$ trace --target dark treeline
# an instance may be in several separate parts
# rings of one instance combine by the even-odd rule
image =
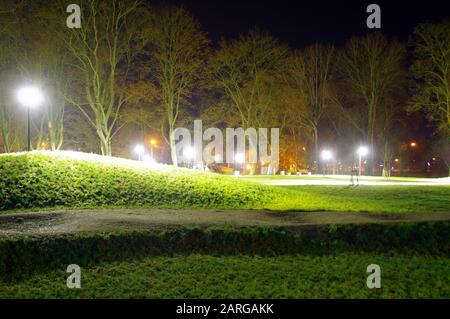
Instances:
[[[339,159],[338,167],[344,172],[353,164],[355,147],[364,144],[370,148],[366,167],[367,173],[388,175],[396,159],[400,159],[399,169],[412,168],[425,169],[433,157],[447,170],[449,165],[450,99],[450,21],[417,25],[407,44],[371,30],[366,36],[353,37],[341,48],[329,43],[317,43],[297,51],[273,37],[269,32],[255,28],[232,38],[213,43],[195,17],[181,6],[152,6],[138,0],[120,1],[79,0],[82,27],[73,29],[66,27],[68,1],[31,1],[1,0],[0,15],[0,152],[22,152],[26,147],[26,110],[18,105],[15,95],[17,88],[25,84],[39,85],[45,95],[45,105],[32,111],[32,149],[72,150],[130,157],[133,145],[156,140],[155,155],[159,161],[178,163],[171,132],[177,127],[192,128],[194,119],[202,119],[205,127],[279,127],[281,132],[280,165],[285,170],[303,168],[320,170],[320,149],[332,148]],[[415,153],[410,150],[411,141],[417,143]]]

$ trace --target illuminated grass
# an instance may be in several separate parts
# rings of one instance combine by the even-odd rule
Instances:
[[[119,207],[200,208],[247,209],[261,209],[311,211],[321,210],[338,211],[399,212],[431,212],[450,211],[450,186],[362,186],[350,188],[342,185],[330,186],[307,186],[275,187],[249,181],[253,180],[276,179],[281,177],[266,177],[238,178],[178,168],[166,165],[151,165],[136,161],[75,152],[34,152],[30,153],[0,155],[0,211],[23,209],[78,208]]]
[[[280,256],[276,257],[226,256],[218,257],[199,255],[147,258],[140,260],[99,264],[95,267],[82,269],[82,289],[67,289],[66,284],[67,274],[64,269],[34,276],[24,281],[4,284],[0,284],[0,298],[446,298],[450,298],[450,259],[430,256],[376,254],[369,253],[345,253],[321,256],[307,255]],[[381,267],[382,288],[371,290],[366,287],[366,267],[373,262]]]
[[[340,181],[350,182],[350,175],[299,175],[301,176],[293,175],[283,175],[285,176],[278,175],[274,175],[270,176],[266,175],[254,175],[252,176],[241,176],[240,178],[244,180],[264,183],[265,182],[271,182],[279,180],[283,181],[308,180]],[[377,176],[362,176],[359,181],[385,182],[389,182],[398,183],[402,182],[421,183],[426,183],[435,182],[436,184],[440,183],[444,183],[450,184],[450,178],[430,178],[408,177],[388,177],[388,178]]]
[[[362,186],[356,187],[334,186],[290,186],[288,187],[278,187],[286,192],[283,196],[268,205],[269,209],[282,210],[311,210],[373,212],[446,212],[450,211],[450,187],[446,186],[434,186],[430,187],[418,186]]]
[[[233,180],[225,176],[178,168],[166,165],[148,165],[142,162],[75,152],[34,152],[30,154],[9,154],[0,156],[0,210],[30,208],[75,207],[161,207],[250,208],[269,201],[273,196],[269,187],[254,183]]]

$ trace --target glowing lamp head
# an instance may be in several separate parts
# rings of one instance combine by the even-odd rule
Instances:
[[[240,154],[236,154],[235,157],[235,162],[239,164],[241,164],[245,162],[245,157],[244,155],[239,153]]]
[[[327,161],[331,160],[333,157],[333,153],[329,150],[324,150],[321,152],[321,156],[322,160]]]
[[[34,108],[40,106],[44,101],[44,97],[41,91],[36,87],[26,87],[19,89],[17,92],[17,98],[19,102],[23,105],[27,107]]]
[[[217,164],[218,163],[222,161],[222,156],[220,154],[216,154],[215,156],[214,154],[214,160]]]
[[[157,141],[156,143],[156,140],[152,139],[150,142],[151,145],[156,145]]]
[[[194,158],[195,154],[194,148],[192,147],[186,147],[183,152],[183,157],[187,160],[192,160]]]
[[[140,145],[136,145],[134,149],[134,152],[139,155],[142,155],[145,151],[145,150],[144,146]]]
[[[362,157],[367,155],[369,152],[368,148],[364,146],[360,146],[362,147],[359,147],[357,151],[358,155]]]

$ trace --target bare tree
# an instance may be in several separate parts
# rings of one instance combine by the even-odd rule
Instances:
[[[330,104],[330,83],[332,79],[332,62],[335,55],[335,50],[333,46],[327,45],[323,45],[316,43],[301,52],[295,52],[290,59],[288,76],[287,81],[291,87],[304,97],[301,99],[295,99],[296,107],[292,115],[302,127],[308,129],[312,134],[315,158],[320,168],[319,147],[319,125],[321,120]]]
[[[20,8],[21,2],[17,2],[6,0],[5,1],[0,9],[0,138],[2,142],[4,151],[8,153],[12,151],[15,141],[17,137],[14,133],[14,127],[13,122],[15,114],[9,106],[9,101],[7,92],[8,73],[14,63],[14,49],[16,40],[18,35],[16,31],[18,21],[16,17],[17,10]]]
[[[354,103],[363,108],[363,113],[366,114],[365,119],[364,128],[366,140],[370,147],[369,174],[371,174],[373,169],[375,154],[376,126],[377,113],[383,104],[385,99],[397,89],[399,84],[403,84],[404,72],[403,65],[406,51],[404,45],[394,40],[387,40],[381,33],[373,33],[363,37],[355,37],[349,40],[344,49],[341,53],[338,68],[346,87],[349,91],[349,96],[354,99]]]
[[[145,31],[141,40],[145,55],[147,55],[149,76],[153,81],[157,90],[161,93],[160,99],[164,112],[163,130],[167,130],[166,142],[170,145],[172,163],[178,166],[174,132],[183,104],[187,104],[195,89],[198,85],[201,77],[201,71],[204,67],[209,45],[209,41],[205,33],[201,31],[200,24],[188,11],[181,7],[168,6],[158,8],[147,12],[146,21],[150,24],[145,27]]]
[[[117,86],[120,81],[125,81],[130,64],[130,43],[133,36],[133,29],[129,26],[129,22],[139,5],[140,0],[126,1],[114,0],[108,1],[86,0],[81,3],[82,13],[82,28],[66,31],[65,43],[69,51],[77,61],[73,66],[78,72],[78,80],[83,88],[83,93],[75,91],[70,98],[71,103],[77,105],[88,121],[95,129],[99,139],[102,154],[110,156],[112,152],[111,148],[112,138],[118,130],[117,124],[121,109],[126,101],[126,97],[117,93]],[[81,95],[82,99],[74,97]]]
[[[254,29],[234,41],[222,41],[218,50],[210,62],[215,84],[224,91],[231,102],[243,128],[254,127],[269,127],[281,112],[273,112],[277,103],[277,90],[280,86],[281,74],[284,69],[284,62],[288,53],[288,47],[280,43],[270,35]]]
[[[415,95],[410,110],[412,111],[424,109],[432,120],[438,122],[441,129],[450,133],[450,19],[437,24],[422,24],[415,28],[412,40],[414,47],[413,55],[414,62],[411,68],[412,74],[416,80]]]

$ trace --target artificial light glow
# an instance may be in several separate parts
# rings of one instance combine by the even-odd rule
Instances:
[[[156,145],[156,140],[152,139],[150,142],[151,145]]]
[[[222,161],[222,156],[218,154],[217,154],[215,155],[214,156],[214,161],[217,163]]]
[[[184,149],[183,154],[184,158],[188,160],[192,160],[194,158],[195,152],[193,148],[192,147],[188,147]]]
[[[144,163],[146,163],[152,165],[156,164],[156,162],[150,155],[146,154],[142,157]]]
[[[33,108],[37,107],[43,103],[44,99],[44,97],[42,93],[38,88],[34,87],[25,87],[20,89],[19,89],[17,93],[17,97],[20,103],[25,106],[28,107]]]
[[[145,151],[145,150],[144,146],[140,145],[136,145],[134,149],[134,152],[139,155],[142,155]]]
[[[322,160],[327,161],[331,160],[333,157],[333,153],[329,150],[324,150],[321,152],[321,156]]]
[[[416,147],[417,144],[415,142],[411,142],[410,145],[412,147]]]
[[[236,154],[235,157],[235,162],[239,164],[241,164],[245,162],[245,156],[242,154]]]
[[[362,146],[358,148],[357,152],[359,156],[366,156],[369,152],[368,148],[364,146]]]
[[[393,161],[398,162],[399,162],[399,159],[397,158]]]

